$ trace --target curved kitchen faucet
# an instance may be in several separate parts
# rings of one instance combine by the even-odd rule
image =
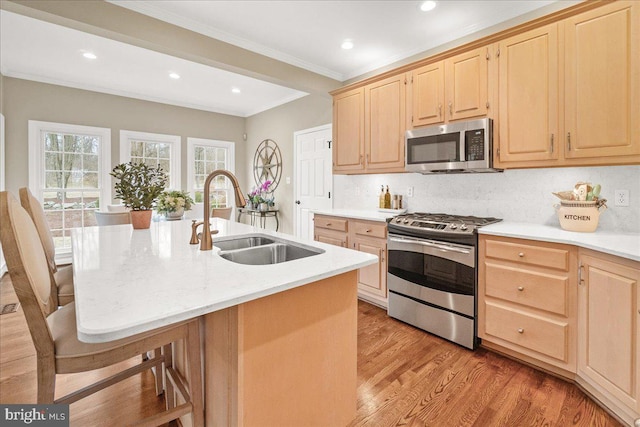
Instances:
[[[238,181],[236,177],[231,172],[224,170],[215,170],[207,176],[204,185],[204,220],[201,222],[192,221],[192,234],[190,244],[196,244],[200,243],[200,250],[212,250],[212,239],[211,235],[217,233],[218,230],[210,231],[210,185],[212,180],[219,175],[223,175],[231,180],[235,194],[235,202],[237,207],[245,207],[245,200]],[[200,238],[198,238],[197,229],[200,225],[203,225],[203,231]]]

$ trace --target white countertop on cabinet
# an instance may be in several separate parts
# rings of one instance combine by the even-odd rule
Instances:
[[[398,215],[404,211],[400,210],[396,212],[389,210],[381,212],[376,209],[336,209],[331,208],[327,209],[312,209],[313,214],[336,216],[354,219],[369,220],[373,221],[386,222],[386,219]]]
[[[287,290],[375,263],[378,259],[373,255],[248,226],[213,217],[210,224],[220,233],[213,236],[214,246],[217,239],[256,233],[288,240],[325,251],[321,254],[273,265],[247,265],[235,263],[220,257],[218,248],[208,251],[199,251],[199,245],[190,245],[191,221],[153,222],[149,230],[133,230],[130,225],[78,228],[72,231],[73,262],[77,327],[80,340],[94,343],[115,340]]]
[[[628,233],[601,231],[586,233],[567,231],[558,227],[527,223],[519,223],[506,221],[482,227],[478,230],[480,234],[492,235],[526,239],[569,244],[610,254],[633,260],[640,261],[640,233]]]

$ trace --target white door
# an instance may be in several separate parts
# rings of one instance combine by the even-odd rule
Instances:
[[[294,164],[294,172],[295,180],[294,185],[295,207],[294,211],[295,233],[297,237],[313,239],[313,215],[311,211],[315,209],[326,209],[332,207],[332,162],[331,145],[332,131],[330,124],[294,133],[294,153],[295,157]]]

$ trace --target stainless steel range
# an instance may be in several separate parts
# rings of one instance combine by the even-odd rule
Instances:
[[[501,219],[426,213],[408,213],[388,219],[388,277],[387,281],[389,292],[388,315],[471,349],[477,346],[476,318],[477,270],[477,228],[500,221]]]

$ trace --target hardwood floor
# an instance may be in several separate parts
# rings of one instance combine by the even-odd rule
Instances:
[[[573,385],[483,349],[472,352],[390,318],[384,310],[361,301],[358,316],[358,408],[356,417],[349,426],[385,427],[392,426],[621,426]],[[162,410],[164,399],[155,395],[153,377],[150,372],[145,372],[71,405],[71,426],[116,426]],[[35,403],[36,393],[35,352],[21,308],[17,313],[0,315],[0,403]],[[58,377],[57,396],[108,374],[106,370],[90,374],[62,375]],[[5,275],[0,282],[0,303],[5,304],[17,301],[9,276]]]

